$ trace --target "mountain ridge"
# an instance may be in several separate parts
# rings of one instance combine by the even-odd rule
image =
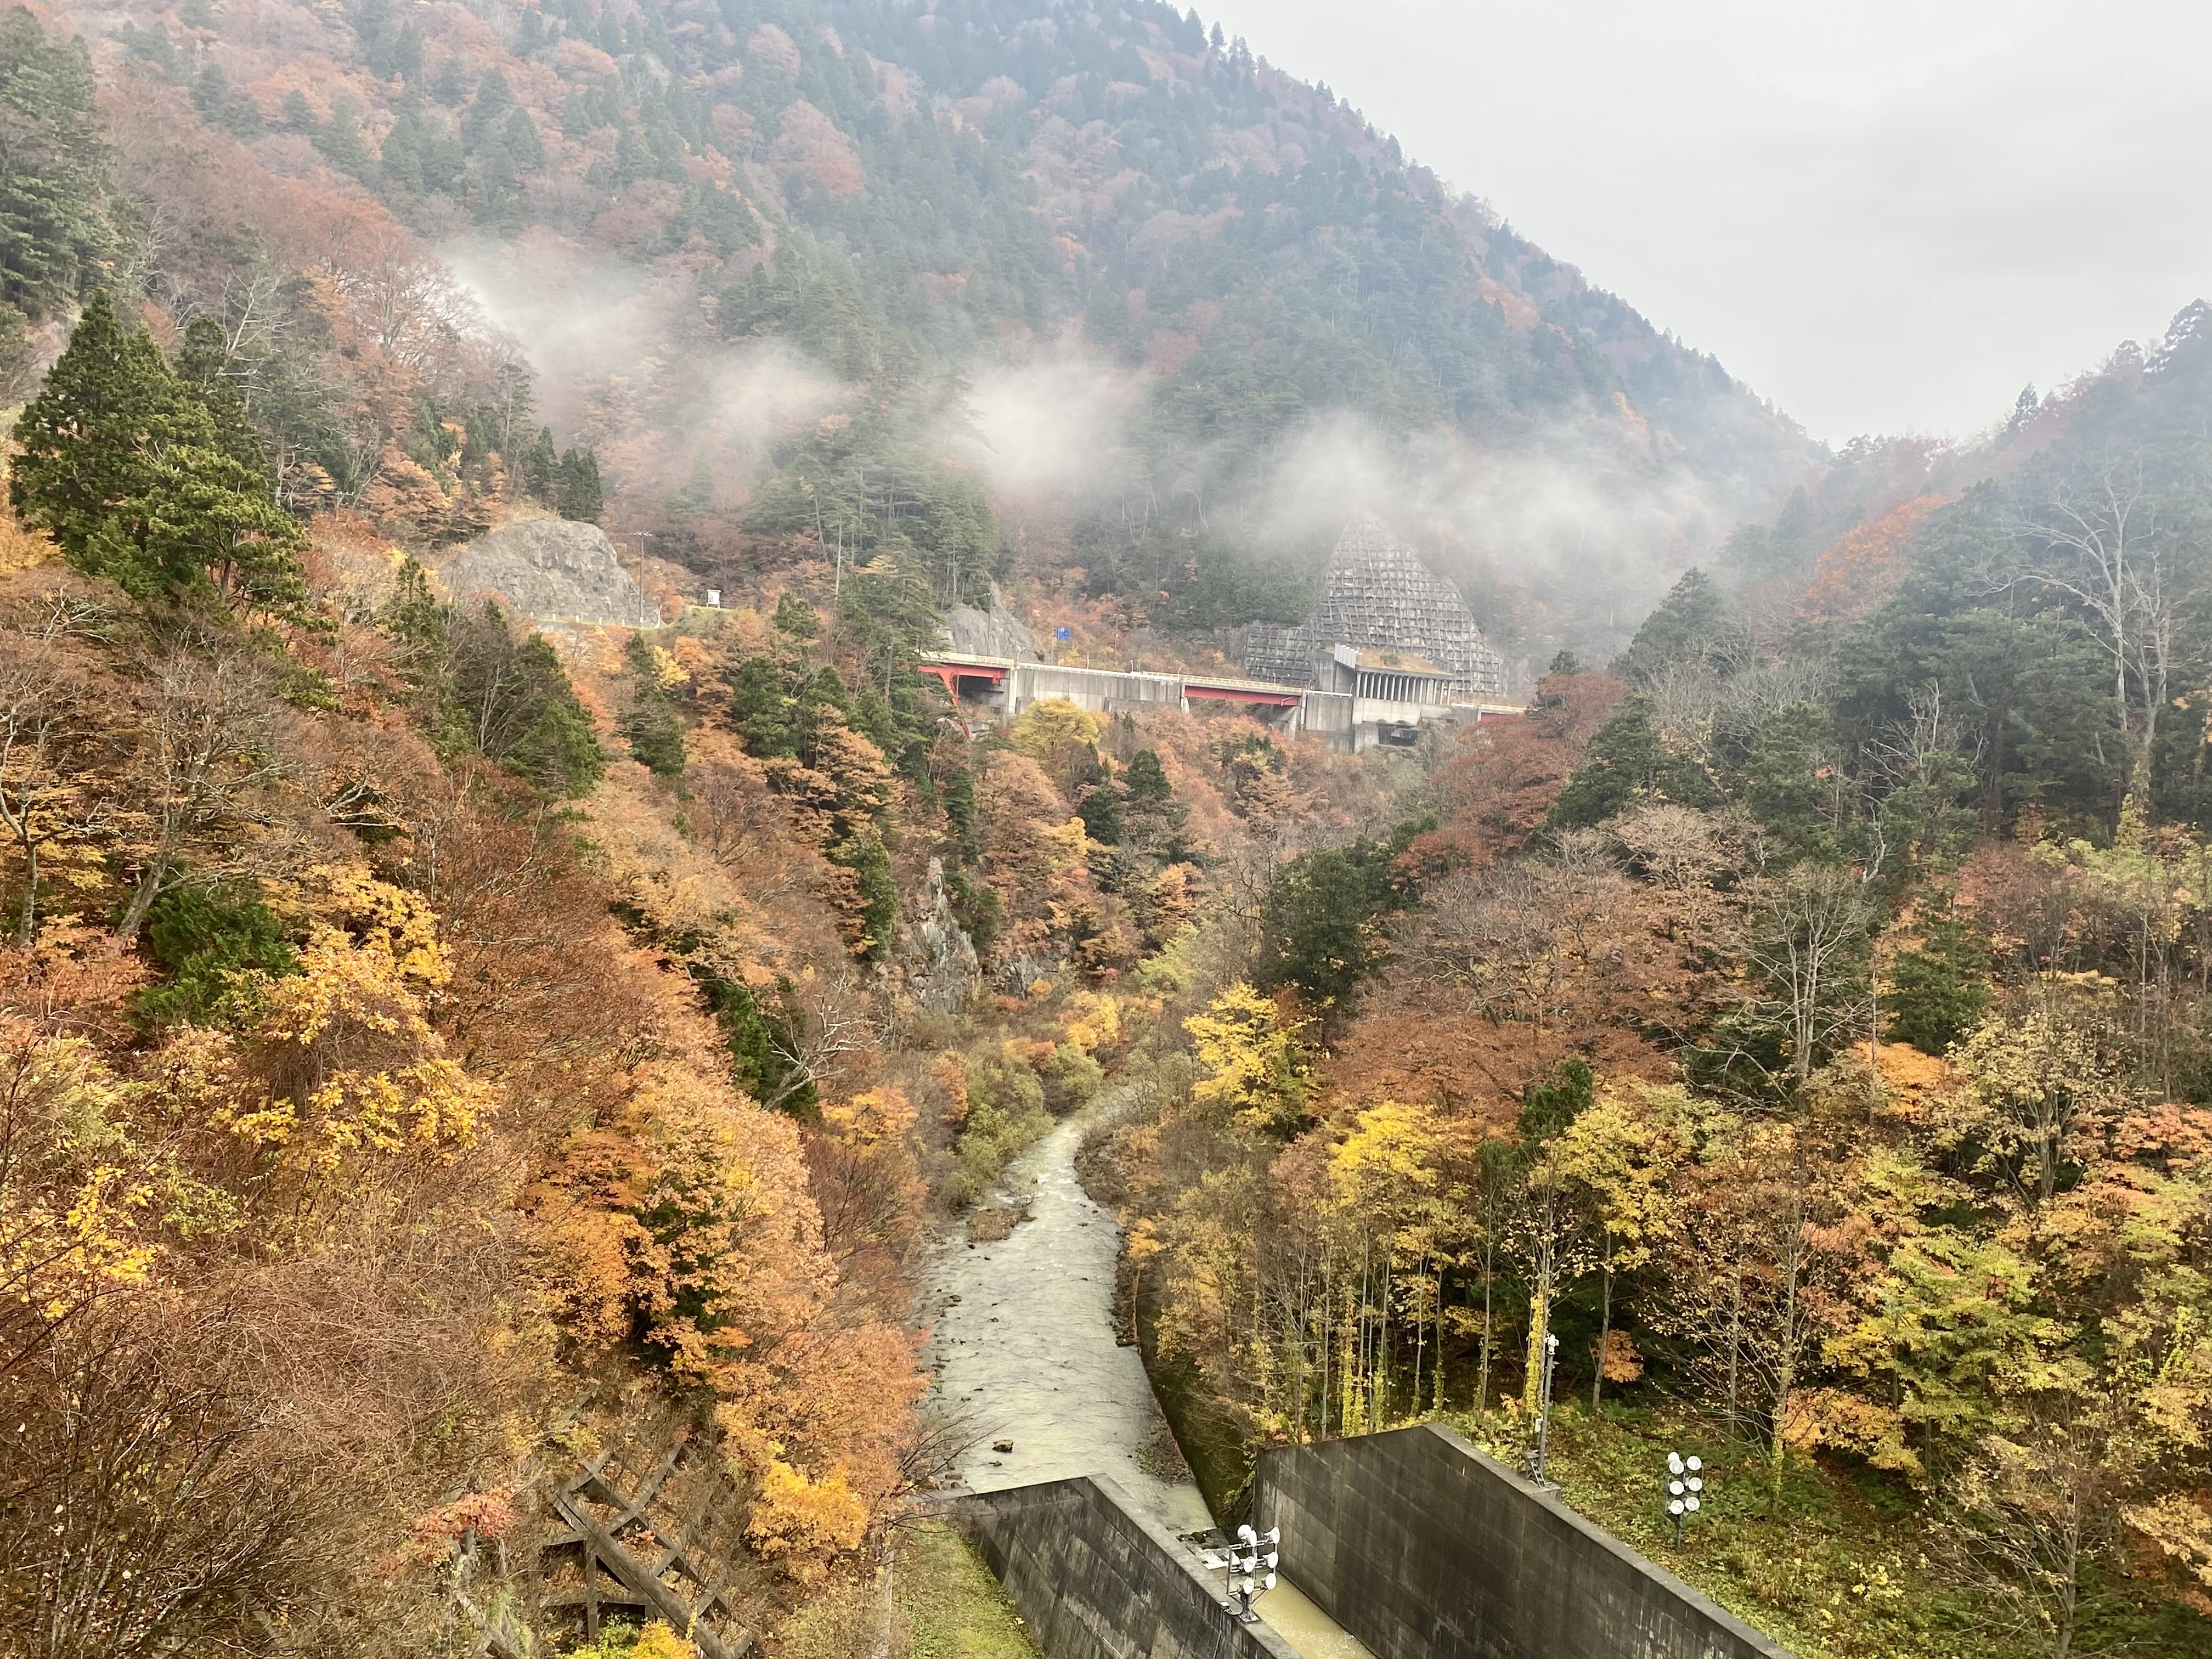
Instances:
[[[386,253],[332,252],[273,223],[327,193],[334,221],[388,211],[420,257],[463,262],[480,306],[538,321],[509,342],[471,323],[462,291],[439,326],[476,340],[485,381],[522,358],[559,436],[607,458],[611,511],[726,583],[741,529],[794,533],[757,506],[792,459],[835,475],[849,457],[807,455],[804,430],[866,392],[911,403],[885,424],[926,453],[955,388],[914,402],[913,386],[1072,350],[1139,387],[1123,410],[1080,410],[1093,466],[1063,493],[1077,533],[1043,563],[1079,566],[1139,615],[1154,589],[1133,568],[1160,551],[1139,532],[1101,556],[1079,532],[1141,501],[1207,562],[1305,545],[1309,563],[1337,528],[1278,509],[1301,444],[1350,417],[1375,457],[1370,497],[1430,494],[1410,509],[1494,625],[1549,562],[1620,578],[1613,609],[1645,598],[1739,519],[1762,516],[1825,464],[1825,452],[1748,389],[1418,165],[1361,113],[1150,0],[1091,8],[997,0],[902,6],[863,0],[653,0],[629,6],[231,8],[188,4],[51,7],[90,37],[139,216],[185,167],[263,176],[293,204],[212,202],[166,216],[252,226],[251,237],[155,275],[175,319],[252,309],[251,294],[322,271],[341,288]],[[414,419],[395,408],[348,446],[320,444],[326,503],[385,514],[450,468],[418,433],[477,394],[416,388]],[[728,395],[714,373],[775,347],[783,417],[732,437]],[[262,382],[288,372],[236,326],[244,391],[280,451],[317,447]],[[446,491],[428,535],[489,520]],[[538,289],[591,325],[548,329]],[[1554,632],[1558,594],[1538,599],[1536,634]],[[940,452],[871,467],[936,469]],[[621,289],[653,292],[649,319]]]

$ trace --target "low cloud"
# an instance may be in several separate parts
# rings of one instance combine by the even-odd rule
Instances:
[[[1479,444],[1455,432],[1435,428],[1395,439],[1358,415],[1341,410],[1317,418],[1282,448],[1247,519],[1246,532],[1261,544],[1289,547],[1331,543],[1350,519],[1367,512],[1379,516],[1441,574],[1509,603],[1516,587],[1534,599],[1542,614],[1521,617],[1534,638],[1565,644],[1601,660],[1625,645],[1636,625],[1686,566],[1709,556],[1730,523],[1711,486],[1685,467],[1657,460],[1641,433],[1602,417],[1548,427],[1502,442]]]
[[[972,382],[967,405],[970,423],[963,445],[997,488],[1010,494],[1079,493],[1108,486],[1126,471],[1125,438],[1128,418],[1143,390],[1138,377],[1097,356],[1071,347],[1042,360],[982,372]]]
[[[444,258],[491,322],[519,341],[533,373],[538,417],[552,427],[558,444],[591,444],[618,487],[653,494],[690,484],[702,459],[716,481],[716,498],[724,506],[741,502],[760,461],[777,441],[835,409],[845,393],[836,379],[780,340],[763,339],[702,349],[696,341],[696,293],[688,272],[658,278],[539,229],[507,247],[469,242],[443,249]]]

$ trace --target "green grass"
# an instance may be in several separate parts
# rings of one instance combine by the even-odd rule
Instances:
[[[1767,1516],[1764,1458],[1666,1412],[1609,1407],[1595,1419],[1583,1408],[1562,1405],[1553,1413],[1549,1471],[1570,1506],[1806,1659],[2028,1659],[2051,1651],[2048,1638],[1996,1618],[1988,1593],[1964,1584],[1942,1560],[1924,1510],[1908,1490],[1876,1474],[1795,1457],[1787,1470],[1780,1517]],[[2118,1580],[2091,1587],[2075,1638],[2077,1654],[2125,1651],[2131,1659],[2200,1659],[2212,1650],[2212,1622]],[[1667,1451],[1698,1454],[1707,1464],[1705,1506],[1676,1548],[1662,1503]],[[1470,1414],[1453,1413],[1448,1423],[1515,1468],[1522,1463],[1518,1443],[1493,1413],[1490,1439]]]
[[[899,1612],[910,1633],[910,1659],[1042,1659],[1041,1654],[1003,1590],[980,1557],[955,1529],[941,1521],[923,1521],[901,1529],[896,1544],[893,1594]]]

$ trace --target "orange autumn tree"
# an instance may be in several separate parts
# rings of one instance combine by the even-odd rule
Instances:
[[[1948,499],[1941,495],[1923,494],[1907,501],[1873,522],[1856,526],[1820,554],[1812,582],[1797,601],[1797,614],[1811,620],[1838,621],[1864,616],[1887,598],[1911,568],[1911,549],[1922,523]]]
[[[711,1390],[726,1459],[753,1489],[756,1506],[750,1534],[762,1553],[803,1578],[815,1577],[835,1555],[857,1546],[874,1515],[902,1481],[902,1407],[919,1397],[921,1383],[911,1338],[847,1292],[826,1249],[797,1124],[761,1109],[717,1073],[692,1033],[692,1047],[639,1066],[617,1117],[572,1137],[542,1211],[555,1225],[574,1324],[611,1339],[627,1333],[678,1384]]]

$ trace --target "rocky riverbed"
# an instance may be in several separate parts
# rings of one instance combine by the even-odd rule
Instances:
[[[937,1402],[964,1427],[958,1475],[971,1489],[987,1490],[1087,1474],[1107,1474],[1152,1519],[1177,1534],[1212,1526],[1205,1502],[1176,1450],[1136,1347],[1119,1342],[1112,1307],[1120,1237],[1115,1216],[1085,1194],[1075,1173],[1075,1154],[1088,1131],[1133,1103],[1127,1085],[1107,1090],[1017,1159],[969,1224],[951,1228],[933,1245],[925,1281],[933,1334],[930,1352]],[[1261,1602],[1261,1613],[1309,1659],[1369,1659],[1368,1655],[1286,1583]]]

